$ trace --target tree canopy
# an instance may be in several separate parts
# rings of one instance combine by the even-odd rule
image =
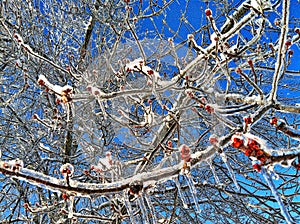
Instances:
[[[0,220],[4,223],[283,223],[299,223],[299,189],[300,151],[299,144],[300,132],[298,126],[300,122],[299,62],[300,16],[296,9],[300,6],[297,0],[199,1],[151,0],[147,1],[113,0],[20,0],[0,2],[0,191]]]

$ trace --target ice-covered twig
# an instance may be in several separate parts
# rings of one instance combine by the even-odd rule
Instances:
[[[201,209],[199,205],[199,200],[198,198],[196,189],[191,175],[190,174],[184,175],[185,178],[189,187],[196,209],[196,212],[199,214],[201,214]]]
[[[63,68],[49,59],[41,55],[32,49],[28,44],[24,43],[23,39],[22,38],[19,34],[15,33],[14,35],[10,35],[12,36],[16,39],[18,44],[30,55],[34,57],[51,65],[57,69],[63,72],[71,75],[74,79],[79,80],[79,77],[76,75],[72,73],[66,69]],[[0,21],[2,25],[6,30],[9,34],[10,32],[4,21],[5,20],[0,20]]]
[[[123,192],[124,196],[124,205],[126,209],[131,223],[138,223],[135,221],[137,221],[135,216],[134,215],[133,208],[132,208],[130,200],[128,194],[128,190],[126,190]]]
[[[266,169],[263,167],[262,166],[261,172],[266,181],[272,192],[272,193],[276,200],[278,204],[282,214],[287,222],[288,223],[290,224],[295,223],[292,219],[286,207],[283,202],[281,197],[278,192],[274,183],[271,177],[268,173]]]
[[[227,101],[233,101],[239,103],[249,104],[264,105],[265,103],[266,102],[262,100],[260,96],[255,95],[251,96],[244,96],[246,95],[231,93],[233,94],[217,94],[217,96],[219,99],[223,99]]]
[[[0,166],[6,169],[8,169],[13,172],[17,172],[21,171],[22,168],[23,170],[24,165],[23,161],[19,159],[13,159],[15,160],[5,161],[0,161]]]
[[[188,207],[188,203],[186,201],[182,191],[181,188],[178,178],[178,176],[175,176],[173,179],[174,182],[177,189],[177,190],[179,197],[181,200],[184,208],[187,209]]]
[[[138,204],[140,208],[142,214],[143,220],[145,223],[145,224],[149,224],[150,223],[148,217],[148,213],[145,206],[144,200],[142,196],[139,196],[137,199]]]
[[[300,130],[298,130],[288,125],[287,125],[285,121],[281,119],[277,119],[276,117],[273,117],[270,122],[271,124],[271,125],[275,126],[276,129],[280,131],[293,138],[300,139]]]
[[[133,61],[126,64],[125,69],[126,72],[140,72],[147,76],[149,81],[154,83],[158,83],[159,85],[159,81],[161,80],[161,78],[158,72],[157,72],[151,68],[149,66],[145,65],[144,60],[140,58],[138,58]]]
[[[272,101],[276,100],[277,96],[278,83],[283,74],[283,70],[285,69],[285,59],[286,55],[285,54],[287,45],[286,44],[288,31],[289,29],[289,22],[290,0],[283,0],[282,5],[282,16],[280,36],[279,38],[278,45],[279,46],[277,52],[278,52],[277,59],[275,66],[275,71],[273,77],[272,87],[268,100]]]
[[[300,113],[300,108],[299,104],[294,105],[296,106],[284,105],[280,103],[275,103],[273,106],[275,109],[288,112],[293,113]]]

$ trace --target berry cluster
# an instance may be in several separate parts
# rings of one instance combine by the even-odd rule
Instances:
[[[236,148],[243,152],[248,157],[253,157],[255,158],[260,162],[253,165],[254,170],[255,168],[259,173],[261,170],[261,166],[265,164],[266,162],[270,157],[270,155],[263,150],[260,144],[256,139],[248,137],[244,137],[246,136],[236,134],[231,138],[232,142],[231,143],[232,147]]]

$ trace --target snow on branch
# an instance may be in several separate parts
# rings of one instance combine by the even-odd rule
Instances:
[[[278,130],[293,138],[300,139],[300,130],[298,130],[288,125],[287,125],[285,121],[281,119],[277,119],[276,117],[273,117],[270,122],[271,124],[272,125]]]
[[[45,91],[51,91],[55,93],[57,97],[57,102],[61,102],[61,101],[65,104],[72,101],[72,97],[73,89],[70,85],[61,86],[52,84],[53,83],[49,82],[47,78],[43,75],[39,75],[38,79],[37,81],[40,86],[45,86],[47,90]]]
[[[270,167],[278,164],[284,167],[288,167],[293,166],[297,169],[299,169],[299,164],[296,164],[295,160],[300,154],[300,148],[295,148],[287,150],[286,149],[274,150],[269,149],[266,145],[265,141],[264,141],[258,137],[253,135],[249,133],[244,134],[240,133],[237,133],[231,137],[231,146],[238,149],[242,152],[254,162],[253,168],[259,172],[261,171],[262,167]]]
[[[144,60],[141,58],[139,58],[126,64],[125,69],[126,72],[140,72],[147,76],[148,80],[147,84],[150,85],[152,85],[152,82],[157,83],[159,79],[160,81],[160,77],[159,73],[149,67],[150,66],[145,65]]]
[[[4,174],[20,180],[28,182],[31,184],[45,188],[53,191],[62,192],[71,192],[77,195],[83,195],[104,194],[108,193],[119,192],[130,187],[130,184],[136,182],[141,182],[146,186],[148,182],[158,181],[162,181],[171,178],[171,177],[180,173],[184,165],[184,161],[182,161],[176,165],[169,167],[156,170],[149,172],[144,172],[123,180],[110,183],[99,184],[89,183],[85,183],[70,179],[67,182],[65,178],[60,179],[46,175],[40,172],[25,168],[23,168],[23,162],[18,160],[14,160],[8,162],[0,161],[0,172]],[[210,147],[203,151],[200,151],[190,155],[191,157],[191,164],[195,165],[195,164],[206,160],[213,156],[216,151],[214,147]],[[68,173],[70,175],[74,172],[72,164],[64,164],[61,169],[62,174]]]

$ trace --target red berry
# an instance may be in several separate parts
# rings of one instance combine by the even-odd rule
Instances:
[[[172,141],[169,140],[167,143],[168,148],[172,148],[173,146]]]
[[[251,117],[245,117],[244,120],[245,124],[248,125],[252,123],[253,122]]]
[[[206,105],[205,108],[206,111],[211,114],[212,113],[214,112],[214,108],[209,105]]]
[[[86,89],[87,91],[91,92],[92,91],[92,87],[91,86],[87,86]]]
[[[40,79],[39,78],[38,83],[39,85],[44,86],[45,84],[44,80]]]
[[[248,149],[243,153],[248,157],[252,154],[252,150],[250,149]]]
[[[214,145],[218,143],[218,139],[215,137],[211,137],[210,136],[209,141],[212,145]]]
[[[249,63],[250,67],[253,67],[253,62],[250,58],[250,60],[248,60],[248,65]]]
[[[261,162],[263,165],[266,160],[267,160],[266,157],[262,156],[258,157],[258,160],[261,161]]]
[[[248,147],[252,150],[256,150],[256,151],[260,150],[260,145],[257,141],[252,139],[248,139],[247,147]]]
[[[285,45],[287,46],[285,47],[290,47],[292,43],[290,43],[292,42],[288,40],[289,41],[286,41]]]
[[[254,164],[253,167],[256,171],[260,172],[261,170],[261,165],[259,164]]]
[[[293,50],[289,50],[288,53],[291,57],[294,53],[294,51]]]
[[[263,154],[265,153],[261,150],[258,150],[255,152],[255,156],[258,157],[265,155]]]
[[[180,152],[181,150],[181,157],[184,161],[189,162],[191,158],[190,149],[187,145],[182,145]]]
[[[241,148],[239,147],[243,146],[244,143],[242,139],[238,138],[233,138],[232,141],[232,145],[231,143],[232,147],[237,148]]]
[[[271,125],[276,126],[278,121],[279,120],[275,117],[273,117],[270,122]]]
[[[241,74],[239,73],[243,73],[242,72],[241,68],[237,67],[239,68],[236,68],[236,73]]]
[[[95,95],[99,95],[100,93],[100,91],[96,89],[93,93]]]
[[[205,15],[208,17],[210,17],[212,15],[212,11],[210,9],[206,9],[205,11]]]
[[[69,197],[65,192],[64,194],[63,192],[62,197],[64,200],[68,200],[69,198]]]
[[[147,71],[148,75],[153,75],[154,73],[154,71],[153,70],[149,70]]]

